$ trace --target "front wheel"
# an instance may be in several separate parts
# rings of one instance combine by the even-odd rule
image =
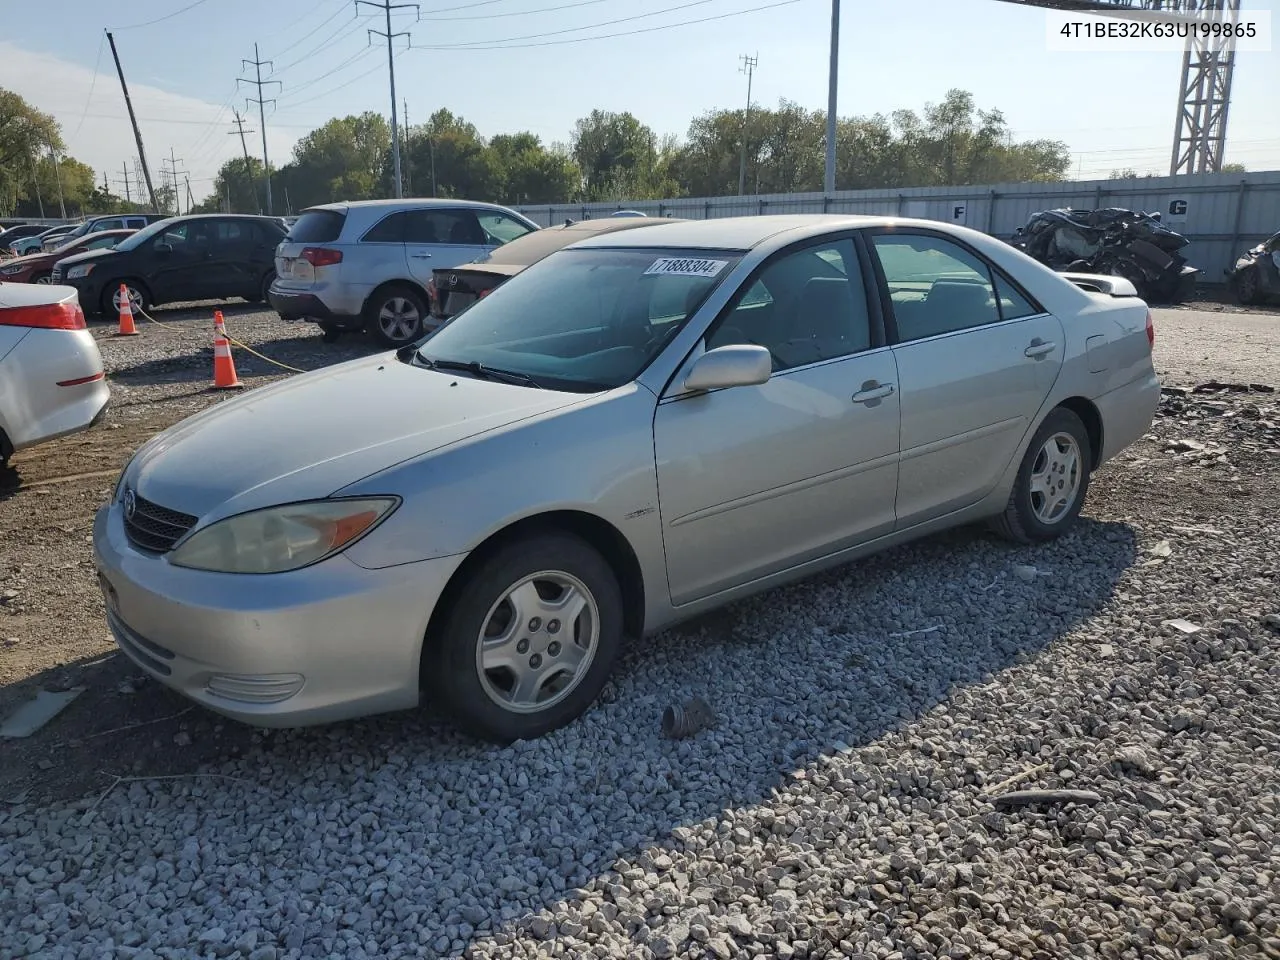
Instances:
[[[1088,434],[1079,416],[1070,410],[1060,407],[1051,412],[1032,439],[1022,460],[1009,501],[1003,513],[993,521],[993,526],[1000,535],[1014,542],[1025,544],[1048,541],[1059,537],[1073,526],[1082,508],[1091,479],[1091,447]]]
[[[1245,305],[1256,305],[1261,299],[1259,295],[1260,287],[1258,268],[1255,264],[1242,270],[1234,276],[1232,285],[1238,301]]]
[[[610,565],[594,548],[575,536],[556,533],[518,541],[499,549],[472,571],[438,628],[425,645],[421,668],[423,684],[445,707],[462,729],[483,739],[504,743],[539,737],[573,721],[589,707],[606,683],[623,641],[623,604],[621,590]]]
[[[51,273],[46,272],[34,276],[31,281],[32,283],[45,285],[52,284]]]

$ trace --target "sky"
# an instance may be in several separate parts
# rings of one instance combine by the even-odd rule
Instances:
[[[172,166],[188,178],[197,202],[210,192],[219,165],[242,151],[233,110],[244,116],[249,153],[262,157],[262,124],[249,80],[257,43],[264,78],[279,82],[264,88],[267,149],[273,166],[287,162],[294,142],[329,118],[371,109],[390,116],[386,41],[367,32],[387,29],[383,11],[348,0],[7,0],[0,38],[0,84],[60,121],[69,153],[111,178],[114,193],[121,193],[122,165],[138,155],[104,30],[112,30],[154,178]],[[748,94],[740,57],[756,56],[751,104],[774,107],[783,99],[826,110],[831,0],[426,0],[393,12],[394,45],[397,110],[415,124],[442,106],[474,123],[483,135],[528,129],[548,143],[567,142],[576,119],[596,108],[632,112],[660,134],[685,135],[690,119],[710,109],[742,107]],[[971,91],[981,109],[1001,109],[1015,137],[1062,139],[1073,153],[1072,176],[1103,177],[1116,168],[1168,174],[1182,58],[1178,51],[1134,52],[1118,41],[1101,50],[1049,50],[1045,11],[992,0],[843,0],[841,13],[837,103],[840,116],[869,115],[938,102],[952,87]],[[1227,158],[1252,170],[1280,169],[1280,44],[1266,52],[1238,52],[1229,118]],[[1248,10],[1280,12],[1280,0],[1243,0]]]

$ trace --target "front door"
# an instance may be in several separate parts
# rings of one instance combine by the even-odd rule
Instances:
[[[899,395],[895,357],[873,331],[854,243],[844,238],[794,249],[771,261],[731,304],[706,337],[706,349],[747,342],[768,347],[774,357],[773,377],[763,385],[665,397],[655,415],[655,451],[669,583],[673,604],[688,603],[889,532],[893,529],[899,430]]]
[[[212,229],[208,220],[190,220],[175,225],[152,240],[148,256],[153,297],[157,303],[206,299],[216,297],[217,282],[213,270]]]
[[[871,245],[882,269],[891,308],[890,317],[902,399],[901,454],[896,512],[900,528],[915,525],[976,503],[991,491],[1011,462],[1058,376],[1064,357],[1064,332],[1057,318],[1038,307],[1002,273],[971,249],[937,233],[896,229],[891,232],[871,232]]]

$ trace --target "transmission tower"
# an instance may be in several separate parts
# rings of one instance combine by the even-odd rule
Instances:
[[[751,93],[754,70],[758,64],[758,54],[751,56],[743,55],[739,57],[742,62],[739,72],[745,73],[747,77],[747,98],[743,124],[740,161],[739,184],[739,196],[745,195],[746,158],[749,114],[751,103]]]
[[[1234,40],[1218,36],[1188,40],[1183,57],[1170,175],[1221,171],[1225,151],[1227,118],[1235,60]],[[1240,0],[1063,0],[1001,0],[1026,6],[1099,14],[1143,13],[1163,19],[1192,23],[1219,22],[1226,16],[1233,26],[1239,20]]]
[[[412,3],[393,4],[388,0],[377,2],[370,0],[355,0],[357,11],[361,3],[382,10],[385,15],[386,30],[380,31],[368,28],[369,37],[378,36],[386,38],[387,46],[390,86],[391,124],[393,144],[394,194],[397,199],[402,197],[401,157],[400,140],[397,119],[397,110],[393,53],[393,38],[397,36],[409,37],[410,46],[413,40],[408,32],[391,32],[391,14],[393,10],[413,8],[420,19],[420,10],[418,4]]]
[[[256,85],[258,98],[246,98],[246,103],[257,103],[259,107],[263,155],[266,202],[266,213],[273,216],[271,181],[265,129],[265,103],[275,103],[274,99],[265,101],[262,97],[262,86],[273,84],[282,86],[280,81],[263,81],[261,77],[261,66],[266,65],[273,67],[273,61],[261,61],[257,43],[254,44],[255,56],[253,60],[242,59],[242,66],[253,65],[256,71],[256,79],[237,78],[237,82],[243,82]]]
[[[187,171],[178,169],[178,164],[185,161],[174,156],[174,150],[171,146],[167,169],[165,166],[166,162],[162,157],[161,164],[162,178],[167,179],[167,184],[172,190],[173,206],[175,215],[181,215],[181,205],[179,189],[179,175],[186,175]]]

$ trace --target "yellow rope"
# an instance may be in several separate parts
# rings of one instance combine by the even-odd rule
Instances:
[[[227,334],[228,341],[256,357],[268,363],[294,373],[305,373],[309,371],[293,367],[275,360],[262,354]],[[148,320],[166,329],[177,329],[177,325],[162,322],[151,316],[140,308],[135,311]]]

